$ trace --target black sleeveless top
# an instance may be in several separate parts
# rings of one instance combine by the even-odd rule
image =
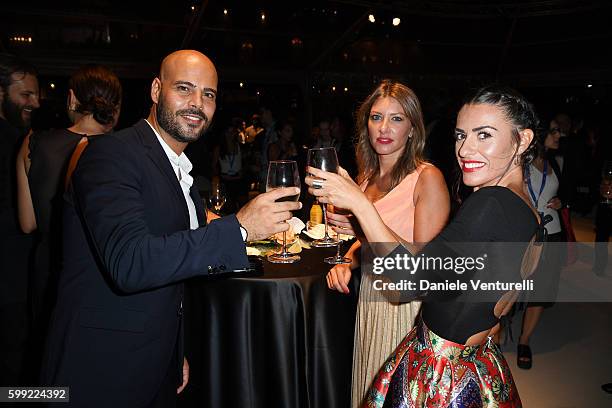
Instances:
[[[33,133],[30,137],[29,147],[31,164],[28,176],[31,195],[38,229],[41,234],[50,234],[55,227],[54,223],[59,222],[61,218],[65,185],[65,176],[70,159],[76,147],[83,136],[65,129]]]
[[[497,324],[499,320],[494,314],[494,309],[497,302],[508,290],[496,290],[488,291],[472,290],[471,281],[492,282],[522,282],[520,271],[522,259],[529,242],[538,229],[538,221],[531,209],[520,197],[505,187],[492,186],[481,188],[469,196],[451,223],[416,256],[433,257],[474,258],[485,254],[486,268],[479,270],[475,269],[459,274],[452,270],[430,269],[418,269],[415,274],[418,280],[424,279],[433,282],[459,281],[468,283],[468,290],[434,291],[414,291],[404,295],[404,300],[411,298],[423,298],[422,319],[426,326],[441,337],[463,345],[470,336],[491,328]]]

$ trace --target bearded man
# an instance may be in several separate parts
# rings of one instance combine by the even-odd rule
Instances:
[[[0,386],[19,385],[31,380],[26,368],[28,325],[27,281],[29,270],[29,259],[32,246],[32,236],[25,234],[19,229],[16,199],[16,158],[18,149],[30,129],[32,112],[39,107],[39,90],[35,67],[27,62],[10,55],[0,55],[0,328]]]
[[[183,152],[188,143],[196,140],[204,134],[215,112],[217,89],[217,73],[213,64],[205,55],[193,50],[181,50],[171,54],[162,61],[159,77],[154,79],[151,88],[152,107],[149,116],[132,127],[95,140],[85,149],[72,176],[72,185],[64,213],[64,263],[58,290],[58,301],[51,324],[43,370],[43,385],[70,386],[70,405],[81,407],[172,407],[188,380],[188,365],[182,349],[183,281],[191,277],[248,267],[245,245],[246,239],[259,239],[287,229],[291,211],[301,208],[301,203],[275,202],[279,198],[297,193],[295,188],[279,189],[259,196],[242,208],[237,214],[217,219],[206,225],[205,210],[189,173],[192,166]]]

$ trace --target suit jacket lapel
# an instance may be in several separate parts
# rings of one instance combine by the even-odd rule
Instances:
[[[140,135],[144,146],[147,147],[147,154],[160,171],[167,179],[174,191],[179,197],[182,204],[183,216],[186,224],[186,228],[189,228],[189,214],[184,195],[172,166],[167,156],[159,142],[154,132],[148,123],[143,119],[137,123],[134,127]]]
[[[202,227],[207,225],[206,213],[206,209],[203,204],[201,197],[195,185],[190,188],[190,195],[194,203],[198,220],[199,227]]]

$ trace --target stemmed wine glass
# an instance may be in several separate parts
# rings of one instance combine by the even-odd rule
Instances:
[[[341,256],[340,252],[341,246],[341,234],[337,231],[337,250],[335,256],[332,256],[324,258],[324,262],[331,264],[345,264],[349,263],[349,264],[353,261],[346,257]],[[337,207],[329,205],[332,207],[332,212],[342,214],[345,212],[343,210]]]
[[[335,148],[333,147],[326,147],[324,148],[312,148],[308,150],[307,161],[308,166],[320,169],[327,172],[338,173],[339,164]],[[311,245],[315,247],[331,247],[337,245],[337,242],[329,236],[328,231],[327,212],[326,205],[322,205],[324,225],[325,225],[325,233],[324,238],[313,241]],[[315,183],[314,188],[320,188]]]
[[[213,186],[211,191],[208,197],[208,205],[216,215],[220,215],[221,208],[225,205],[226,201],[226,193],[223,184],[219,183],[215,183]]]
[[[269,162],[266,187],[266,191],[270,191],[282,187],[301,187],[300,178],[297,161],[283,160]],[[292,263],[300,260],[300,256],[296,254],[287,253],[286,242],[286,230],[283,233],[283,243],[281,252],[269,255],[267,258],[271,263]],[[294,195],[280,198],[276,201],[297,201],[299,197],[299,193]]]

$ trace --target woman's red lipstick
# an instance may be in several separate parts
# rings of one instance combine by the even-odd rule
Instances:
[[[462,161],[462,165],[461,167],[463,172],[474,172],[480,169],[480,168],[484,167],[485,163],[484,162],[476,161]]]

